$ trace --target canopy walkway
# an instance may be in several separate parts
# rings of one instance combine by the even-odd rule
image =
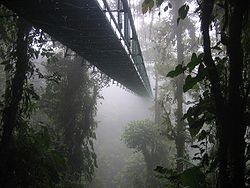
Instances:
[[[130,9],[127,0],[117,0],[115,8],[111,9],[106,0],[0,0],[0,3],[12,10],[17,14],[30,22],[35,26],[39,28],[87,60],[111,78],[122,84],[127,88],[136,93],[143,96],[151,96],[152,92],[146,71],[140,47]]]

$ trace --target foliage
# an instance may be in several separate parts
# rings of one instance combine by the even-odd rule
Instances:
[[[49,36],[44,33],[39,29],[34,28],[24,20],[2,6],[1,5],[0,32],[0,52],[1,68],[0,77],[1,81],[0,94],[1,94],[0,111],[1,124],[0,133],[0,154],[1,158],[0,187],[80,187],[84,186],[91,180],[96,164],[96,156],[93,149],[93,140],[95,136],[94,130],[96,126],[94,119],[96,108],[96,100],[99,96],[98,91],[104,83],[98,75],[91,74],[91,79],[88,72],[88,67],[77,69],[81,63],[77,62],[77,68],[73,64],[65,63],[60,66],[57,61],[54,55],[54,48],[52,48]],[[50,66],[59,70],[46,73],[41,72],[34,62],[38,62],[42,57],[49,59]],[[45,94],[40,101],[43,86],[41,79],[46,79],[48,84],[46,88],[50,96],[46,99],[48,103],[52,101],[51,106],[44,105]],[[66,131],[63,121],[68,117],[75,117],[74,127],[68,126]],[[68,105],[72,103],[76,109],[69,110]],[[72,78],[74,72],[80,74],[78,78]],[[67,96],[72,97],[69,101],[66,95],[71,93],[71,89],[76,92]],[[73,70],[68,71],[70,68],[72,64]],[[60,93],[59,97],[54,93]],[[39,68],[43,66],[38,63]]]
[[[17,187],[25,185],[25,187],[36,187],[41,188],[46,187],[50,188],[59,187],[62,180],[62,173],[65,168],[65,160],[63,156],[57,152],[53,145],[51,138],[52,136],[46,127],[42,126],[38,130],[28,127],[24,129],[24,126],[17,134],[14,143],[12,147],[12,156],[8,160],[9,164],[10,163],[8,171],[6,172],[7,176],[11,178],[11,182],[7,185],[10,187]]]
[[[184,92],[188,91],[199,83],[199,89],[203,94],[194,106],[191,106],[184,117],[189,123],[189,129],[192,136],[197,138],[202,144],[202,140],[208,140],[214,145],[213,136],[207,128],[207,125],[217,125],[211,129],[214,130],[216,127],[218,144],[218,153],[219,183],[220,187],[236,186],[245,187],[244,177],[245,159],[245,138],[247,122],[243,122],[242,119],[247,110],[248,106],[245,99],[249,98],[249,77],[244,74],[244,72],[249,72],[249,67],[244,65],[248,62],[244,57],[248,57],[248,50],[243,42],[248,36],[244,34],[248,27],[245,21],[249,16],[248,12],[249,8],[249,4],[243,6],[243,2],[237,3],[224,1],[217,4],[217,1],[210,2],[205,0],[199,7],[201,18],[201,26],[203,37],[203,45],[204,53],[198,56],[195,54],[192,55],[191,62],[185,67],[178,67],[173,71],[169,72],[168,76],[175,76],[189,69],[183,88]],[[211,21],[221,25],[221,39],[215,46],[211,46],[211,38],[209,32],[211,25]],[[222,9],[221,14],[216,14],[216,8]],[[209,155],[207,153],[203,153],[203,158]],[[237,45],[237,49],[235,51],[235,45]],[[230,139],[234,137],[234,142]],[[235,34],[238,37],[236,41]],[[235,10],[231,12],[228,10]],[[214,16],[213,20],[210,19]]]
[[[125,130],[123,134],[122,139],[129,148],[133,148],[137,151],[143,152],[146,148],[152,152],[156,152],[155,155],[159,152],[159,155],[161,151],[157,151],[157,147],[159,149],[163,149],[164,145],[164,139],[160,134],[160,127],[149,120],[143,120],[139,121],[136,121],[129,123]]]
[[[197,83],[203,81],[207,75],[207,70],[203,62],[203,53],[202,53],[197,56],[197,54],[195,53],[193,53],[191,59],[191,60],[186,66],[182,65],[177,65],[175,68],[175,70],[171,71],[167,74],[167,76],[172,78],[184,73],[185,71],[190,74],[186,77],[185,81],[185,83],[183,86],[183,91],[186,92],[193,88]],[[195,76],[191,76],[190,73],[191,73],[195,70],[198,70]]]
[[[249,19],[249,2],[239,1],[212,1],[206,0],[201,3],[197,1],[197,8],[195,12],[199,14],[201,21],[201,28],[203,40],[203,54],[193,53],[190,62],[186,65],[183,63],[176,66],[175,70],[169,72],[167,76],[173,78],[186,72],[185,82],[183,86],[183,91],[190,93],[199,92],[197,98],[191,102],[188,110],[182,119],[187,120],[189,131],[192,137],[197,139],[198,145],[192,145],[201,151],[201,157],[194,157],[201,160],[201,166],[204,167],[211,163],[212,167],[207,171],[217,173],[214,166],[217,166],[219,171],[218,181],[219,187],[246,187],[244,176],[246,161],[245,159],[246,141],[245,135],[249,122],[244,120],[248,113],[249,107],[248,103],[249,97],[249,64],[248,60],[249,54],[249,46],[245,43],[249,38],[249,24],[247,20]],[[179,7],[177,23],[181,19],[185,19],[190,8],[185,4]],[[210,152],[200,146],[205,145],[206,149],[208,141],[211,145]],[[214,46],[214,37],[210,30],[216,31],[216,43]],[[217,152],[217,156],[212,156],[213,151]],[[220,39],[217,35],[220,34]]]
[[[152,122],[148,120],[143,120],[145,121],[137,121],[129,123],[125,130],[123,135],[123,139],[126,144],[129,148],[133,148],[137,150],[137,151],[141,151],[145,146],[145,145],[149,145],[154,144],[154,145],[158,142],[157,137],[159,133],[157,131],[157,125],[153,124]]]
[[[187,169],[180,173],[178,173],[170,169],[165,168],[158,166],[157,166],[155,170],[155,171],[159,173],[158,177],[161,178],[167,179],[173,184],[168,184],[168,187],[175,187],[175,185],[193,188],[206,187],[205,176],[203,172],[201,171],[200,167],[195,166]]]
[[[47,82],[46,92],[43,98],[43,107],[53,126],[53,128],[58,134],[57,142],[61,144],[58,145],[59,150],[66,154],[67,163],[67,170],[65,174],[65,183],[70,184],[81,181],[84,185],[87,182],[91,181],[95,167],[97,167],[96,161],[96,157],[93,146],[93,139],[95,139],[95,135],[94,130],[96,126],[96,122],[94,120],[96,100],[98,98],[95,83],[91,81],[88,75],[86,64],[82,64],[81,59],[60,59],[60,57],[52,57],[48,62],[47,67],[46,65],[49,74],[56,74],[60,75],[58,82],[50,81]]]
[[[134,153],[126,162],[126,163],[123,168],[116,177],[115,179],[117,188],[128,188],[126,187],[135,188],[146,188],[146,184],[145,179],[146,175],[146,171],[145,167],[146,165],[144,161],[143,156],[141,153]]]
[[[146,187],[156,186],[160,184],[159,183],[154,177],[153,170],[154,166],[159,165],[168,165],[167,162],[167,156],[170,156],[170,153],[167,152],[166,147],[167,142],[166,141],[160,134],[160,127],[156,124],[149,120],[143,120],[139,121],[136,121],[129,123],[124,132],[122,136],[122,139],[126,144],[129,148],[132,148],[139,152],[143,154],[144,160],[146,164]]]
[[[3,104],[1,107],[1,178],[1,187],[55,187],[60,186],[60,181],[62,177],[61,173],[64,169],[65,161],[63,157],[55,149],[53,143],[52,134],[50,134],[46,126],[34,124],[29,121],[32,114],[36,109],[35,105],[39,97],[36,93],[32,81],[35,73],[33,64],[30,60],[42,51],[34,50],[31,43],[35,33],[33,29],[25,22],[20,18],[15,17],[11,11],[1,7],[1,13],[7,16],[2,18],[0,22],[1,26],[1,58],[4,69],[5,79],[0,80],[5,82],[5,87],[0,90],[4,93]],[[12,118],[10,121],[8,118]]]
[[[177,19],[177,24],[179,24],[180,19],[184,20],[186,17],[189,10],[189,6],[186,4],[183,5],[179,8],[178,13],[179,17]]]
[[[155,4],[158,8],[159,7],[163,4],[164,0],[144,0],[142,4],[142,13],[144,14],[148,12],[148,11],[150,12],[154,6]],[[179,8],[178,13],[179,17],[177,19],[177,24],[179,24],[179,22],[182,18],[183,21],[186,17],[189,10],[189,6],[186,4],[183,5]],[[172,4],[169,2],[164,8],[164,12],[168,10],[168,8],[172,9]]]
[[[187,19],[179,24],[178,19],[186,17],[188,12],[189,6],[186,4],[180,8],[178,7],[182,5],[182,1],[167,1],[161,5],[164,7],[167,4],[168,7],[171,2],[171,9],[165,14],[163,20],[161,17],[161,24],[164,29],[159,37],[163,41],[157,47],[159,52],[164,51],[160,53],[162,57],[158,64],[162,64],[160,68],[159,72],[163,78],[161,78],[165,83],[162,84],[160,88],[160,95],[158,100],[161,106],[162,110],[162,117],[166,122],[170,122],[170,124],[167,124],[168,128],[166,135],[167,136],[175,141],[176,146],[177,160],[176,158],[177,169],[182,172],[183,168],[183,163],[181,159],[186,158],[186,154],[185,143],[188,139],[186,132],[185,123],[182,118],[184,112],[186,107],[185,98],[189,98],[189,94],[183,94],[184,77],[183,74],[186,67],[185,62],[187,58],[191,55],[189,49],[196,47],[195,40],[196,40],[196,36],[194,32],[195,28],[193,22],[192,24],[192,19]],[[169,72],[169,77],[177,77],[172,80],[165,77],[168,70],[173,68],[170,66],[176,66],[176,70]],[[163,27],[166,25],[170,25],[170,27]],[[167,70],[162,68],[164,65]],[[161,11],[161,8],[158,9]],[[176,19],[178,22],[177,24]]]

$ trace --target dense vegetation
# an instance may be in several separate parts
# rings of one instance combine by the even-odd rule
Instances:
[[[173,71],[168,72],[167,76],[172,78],[177,77],[176,88],[177,88],[176,95],[177,106],[176,115],[176,130],[175,135],[177,138],[184,134],[183,130],[187,127],[192,138],[197,140],[191,147],[199,149],[194,158],[192,158],[200,161],[196,166],[184,169],[177,161],[177,175],[174,181],[185,186],[198,187],[244,187],[248,186],[248,141],[247,137],[248,133],[247,128],[249,124],[249,63],[249,1],[236,1],[232,0],[218,1],[197,1],[197,7],[194,13],[199,15],[202,41],[201,48],[198,43],[197,50],[193,51],[184,52],[189,47],[185,41],[189,39],[183,36],[188,34],[192,38],[192,32],[190,27],[184,27],[192,17],[188,15],[189,7],[188,2],[180,6],[183,2],[179,1],[171,2],[145,0],[142,5],[142,9],[144,13],[152,9],[155,2],[158,7],[163,6],[165,11],[172,9],[171,11],[177,12],[178,16],[174,13],[172,18],[176,24],[175,32],[177,47],[177,51],[176,55],[178,64]],[[185,91],[188,104],[188,109],[180,121],[178,117],[183,111],[179,101],[185,102],[183,96],[177,93],[180,86],[184,93]],[[158,167],[156,170],[166,178],[172,180],[174,173],[166,168]],[[176,143],[178,157],[178,148],[184,150],[183,144],[179,142]],[[191,56],[189,61],[183,55]],[[200,177],[199,182],[194,180]],[[188,143],[188,139],[184,140]]]
[[[139,35],[148,70],[154,79],[154,102],[152,110],[155,118],[132,121],[126,125],[118,139],[109,143],[108,155],[100,148],[94,146],[97,123],[95,119],[97,108],[97,101],[101,98],[100,90],[109,83],[109,79],[90,65],[87,61],[53,39],[45,33],[4,7],[0,5],[0,120],[0,187],[32,187],[45,188],[50,187],[129,188],[160,188],[165,187],[218,188],[242,188],[250,186],[250,170],[249,166],[250,154],[249,128],[250,118],[250,5],[249,1],[239,0],[143,0],[131,2],[132,12],[140,24]],[[109,123],[114,127],[123,122],[119,116],[115,117],[109,114]],[[116,8],[116,1],[111,1],[112,8]],[[111,153],[114,149],[120,147],[120,151]],[[102,169],[96,172],[99,165]],[[108,130],[107,134],[115,130]]]
[[[59,44],[52,41],[50,37],[45,34],[39,29],[37,29],[2,6],[1,5],[0,10],[2,16],[0,21],[1,49],[0,57],[1,61],[1,127],[0,131],[1,135],[1,144],[0,154],[1,160],[0,167],[0,187],[80,187],[85,186],[91,181],[94,171],[97,166],[96,161],[96,157],[93,146],[96,124],[94,118],[96,111],[96,102],[99,97],[99,90],[103,87],[105,83],[98,71],[90,71],[91,66],[84,60],[68,50],[63,55],[64,47]]]

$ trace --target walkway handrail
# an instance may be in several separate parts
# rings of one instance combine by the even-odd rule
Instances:
[[[129,7],[128,2],[127,0],[117,0],[118,4],[117,10],[112,10],[106,0],[102,0],[105,10],[108,14],[110,16],[110,20],[109,21],[114,24],[114,31],[124,44],[122,43],[124,48],[127,52],[129,55],[138,74],[144,86],[150,95],[152,96],[152,93],[150,83],[147,74],[139,42],[134,23],[131,11]],[[118,23],[121,15],[121,12],[123,12],[123,22],[124,20],[123,25],[118,25],[121,23]],[[117,12],[118,16],[116,21],[114,14],[113,16],[113,12]],[[123,34],[122,32],[122,26],[124,27],[123,31],[125,32]],[[121,10],[119,6],[123,7],[122,8]],[[129,33],[131,29],[132,33]],[[130,34],[132,34],[132,39],[130,35]]]
[[[134,39],[135,37],[136,45],[138,46],[139,54],[140,58],[141,56],[142,62],[142,69],[143,69],[142,71],[146,73],[146,70],[143,58],[142,52],[140,46],[140,45],[137,34],[134,23],[132,15],[131,10],[129,7],[128,2],[127,0],[123,0],[124,4],[128,7],[128,12],[130,20],[132,20],[131,22],[131,26],[133,37]],[[150,94],[151,96],[152,94],[150,83],[147,74],[145,77],[143,76],[145,84],[146,84],[146,88]]]

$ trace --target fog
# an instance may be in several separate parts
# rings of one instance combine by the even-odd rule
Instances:
[[[95,177],[90,187],[98,187],[109,188],[116,187],[114,183],[115,177],[118,174],[133,151],[125,146],[121,139],[121,136],[124,130],[124,128],[129,122],[137,120],[148,119],[153,119],[153,114],[151,109],[153,104],[151,103],[153,102],[152,98],[143,98],[124,90],[114,84],[109,87],[103,88],[101,92],[103,99],[99,99],[97,109],[97,115],[96,119],[98,123],[96,131],[95,151],[97,155],[97,159],[98,167],[95,173]]]
[[[99,125],[97,131],[97,135],[101,131],[105,131],[101,128],[107,129],[105,128],[118,128],[122,125],[126,124],[130,121],[153,117],[153,113],[149,110],[152,106],[152,98],[143,98],[134,94],[128,92],[114,85],[110,85],[112,86],[102,89],[101,94],[104,99],[100,99],[97,108],[98,108],[97,117],[98,122],[99,120]]]

